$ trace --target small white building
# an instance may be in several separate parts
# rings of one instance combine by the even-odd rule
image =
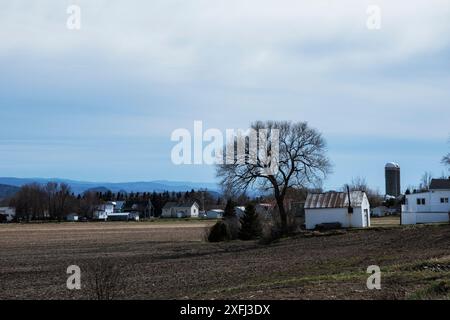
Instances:
[[[245,206],[236,206],[234,209],[236,216],[239,218],[243,217],[245,214]]]
[[[376,207],[372,209],[371,210],[371,215],[375,217],[381,217],[385,216],[389,214],[389,209],[385,206],[378,206],[380,207]]]
[[[224,212],[224,210],[220,209],[212,209],[207,211],[206,216],[209,219],[219,219],[223,218]]]
[[[109,214],[108,215],[107,220],[110,221],[139,221],[139,213],[135,212],[114,212]]]
[[[6,222],[10,222],[14,219],[16,215],[16,211],[15,208],[11,207],[0,207],[0,215],[1,215],[5,216],[6,220]]]
[[[430,191],[409,194],[405,196],[405,203],[402,207],[401,219],[401,223],[405,225],[410,224],[430,223],[449,222],[450,216],[450,178],[448,179],[432,179],[429,190]]]
[[[199,210],[200,208],[196,201],[193,202],[185,203],[167,202],[164,207],[163,206],[161,217],[166,218],[182,218],[199,217]]]
[[[66,217],[66,221],[73,222],[75,222],[79,220],[79,216],[77,214],[73,213],[69,214]]]
[[[315,229],[319,225],[325,223],[338,223],[345,228],[350,228],[354,227],[359,228],[366,227],[370,227],[370,205],[366,193],[362,191],[353,191],[349,193],[343,192],[309,193],[307,197],[305,205],[305,223],[307,229]]]

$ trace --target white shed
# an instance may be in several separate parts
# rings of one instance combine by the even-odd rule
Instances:
[[[373,208],[371,211],[371,215],[375,217],[381,217],[385,216],[389,214],[389,209],[385,206],[380,206]]]
[[[70,214],[69,213],[66,217],[66,220],[71,222],[75,222],[79,220],[79,216],[77,214],[73,213]]]
[[[305,205],[305,223],[307,229],[315,229],[319,225],[325,223],[340,223],[342,227],[347,228],[357,227],[358,228],[370,226],[370,205],[366,193],[362,191],[353,191],[349,193],[343,192],[309,193],[307,197]]]
[[[220,209],[212,209],[207,211],[206,216],[209,219],[219,219],[223,218],[224,212],[224,210]]]

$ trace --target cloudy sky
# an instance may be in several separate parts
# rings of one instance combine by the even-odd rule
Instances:
[[[192,0],[115,1],[111,0],[1,0],[0,16],[0,176],[37,177],[57,177],[95,181],[173,180],[214,181],[214,168],[206,166],[174,166],[169,157],[175,143],[170,141],[171,132],[178,128],[193,129],[193,120],[202,120],[205,128],[247,128],[250,122],[260,119],[305,121],[322,132],[328,143],[328,153],[334,165],[334,172],[325,183],[327,188],[336,188],[357,176],[364,176],[370,184],[384,192],[384,164],[389,161],[401,163],[403,186],[418,184],[423,171],[430,171],[437,177],[446,171],[439,161],[449,148],[450,117],[450,2],[446,1],[406,1]],[[81,8],[81,30],[68,30],[67,25],[67,7],[74,4]],[[381,30],[367,29],[367,6],[376,4],[381,10]]]

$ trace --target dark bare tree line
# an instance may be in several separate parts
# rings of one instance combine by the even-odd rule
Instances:
[[[11,200],[9,205],[16,209],[16,215],[18,219],[27,221],[36,220],[43,220],[47,219],[56,220],[62,220],[68,213],[75,212],[76,202],[76,197],[71,193],[71,189],[67,184],[51,182],[43,186],[35,183],[23,186]]]
[[[125,210],[132,210],[140,211],[149,210],[146,204],[150,201],[153,207],[153,215],[158,216],[162,213],[162,209],[167,202],[174,202],[181,203],[195,201],[202,207],[206,209],[215,208],[223,206],[221,199],[206,191],[197,191],[193,190],[185,192],[133,192],[129,193],[123,192],[114,193],[110,191],[104,192],[87,191],[84,194],[76,195],[72,192],[69,185],[62,183],[51,182],[45,185],[35,183],[22,186],[12,199],[10,199],[8,204],[16,209],[16,218],[20,221],[43,220],[52,220],[61,221],[65,219],[68,214],[73,213],[77,214],[81,217],[92,218],[95,210],[98,206],[109,201],[125,201]]]

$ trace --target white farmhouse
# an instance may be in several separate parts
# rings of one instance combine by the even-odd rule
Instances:
[[[13,220],[15,218],[16,212],[15,208],[11,207],[0,207],[0,215],[6,216],[5,217],[7,222],[9,222]]]
[[[402,224],[432,223],[439,222],[448,222],[450,218],[450,178],[448,179],[432,179],[429,190],[430,191],[409,194],[405,196],[405,203],[402,207],[401,220]]]
[[[108,202],[104,204],[102,204],[96,207],[93,214],[93,218],[96,220],[107,220],[109,215],[112,215],[114,212],[115,203],[113,202]]]
[[[183,203],[169,202],[165,204],[164,208],[163,206],[161,217],[166,218],[181,218],[198,217],[199,215],[199,205],[194,201],[195,202]]]
[[[353,191],[349,193],[343,192],[309,193],[307,197],[305,205],[305,223],[307,229],[315,229],[317,225],[325,223],[339,223],[342,227],[347,228],[358,227],[358,228],[370,226],[370,205],[366,193],[362,191]]]

